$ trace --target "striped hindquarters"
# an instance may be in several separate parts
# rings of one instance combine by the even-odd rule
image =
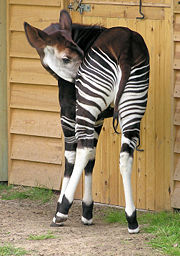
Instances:
[[[150,70],[149,63],[147,60],[131,68],[130,76],[126,85],[122,96],[120,102],[118,109],[119,110],[120,122],[121,128],[123,133],[128,132],[135,132],[139,133],[140,129],[140,122],[144,114],[146,109],[148,93],[149,81],[149,72]]]
[[[95,48],[96,49],[92,48],[87,55],[80,68],[76,79],[77,97],[76,122],[76,135],[78,140],[90,140],[94,139],[94,131],[95,123],[99,114],[107,108],[111,102],[110,95],[111,95],[117,80],[118,67],[115,61],[113,60],[106,54],[99,49]]]

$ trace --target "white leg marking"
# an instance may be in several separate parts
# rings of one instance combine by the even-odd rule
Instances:
[[[92,225],[93,221],[93,219],[88,220],[82,216],[81,215],[81,220],[83,224],[88,225]]]
[[[63,214],[59,212],[57,212],[56,216],[61,218],[62,219],[67,219],[68,217],[68,215],[67,214]]]
[[[68,162],[72,164],[74,164],[75,163],[76,151],[67,151],[66,149],[65,154],[65,156]]]
[[[64,177],[63,180],[61,191],[60,196],[58,200],[59,203],[63,202],[62,201],[62,199],[68,184],[70,179],[70,177]]]
[[[136,229],[129,229],[128,227],[128,232],[131,234],[135,234],[139,233],[139,229],[140,230],[138,226]]]
[[[74,194],[79,181],[81,175],[83,171],[89,160],[89,159],[93,159],[95,156],[95,150],[90,148],[86,148],[80,149],[78,147],[76,154],[76,159],[72,175],[71,176],[69,183],[65,192],[65,196],[71,204],[74,198]]]
[[[132,169],[133,158],[128,155],[130,154],[126,152],[122,152],[121,154],[120,152],[120,170],[123,180],[124,190],[125,196],[126,206],[125,210],[129,217],[130,216],[131,216],[135,209],[132,193],[131,179],[131,175]]]
[[[89,175],[85,175],[85,179],[84,190],[83,202],[87,205],[90,205],[92,202],[92,174],[87,174]]]

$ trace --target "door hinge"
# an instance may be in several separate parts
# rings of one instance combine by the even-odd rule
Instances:
[[[69,4],[68,7],[69,9],[75,11],[79,11],[80,15],[81,14],[84,12],[90,12],[91,10],[91,5],[87,4],[83,4],[82,1],[82,0],[75,0]]]

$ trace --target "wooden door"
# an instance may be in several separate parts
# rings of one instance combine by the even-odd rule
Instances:
[[[106,27],[121,26],[126,26],[139,32],[144,38],[150,52],[151,64],[151,68],[150,85],[147,110],[141,125],[141,148],[145,151],[141,152],[135,152],[134,164],[132,177],[133,191],[135,203],[137,208],[154,210],[166,209],[170,209],[170,179],[173,166],[173,158],[172,149],[173,145],[172,132],[172,108],[173,104],[172,97],[172,74],[171,63],[172,51],[171,34],[172,30],[171,9],[171,0],[151,0],[143,1],[142,11],[145,15],[145,19],[136,19],[140,16],[139,11],[139,1],[134,0],[130,1],[126,0],[122,1],[101,1],[85,0],[81,2],[86,5],[85,11],[81,14],[77,11],[72,10],[70,11],[73,21],[85,24],[99,24]],[[93,179],[93,189],[94,201],[99,202],[124,206],[124,197],[122,180],[119,171],[120,136],[115,134],[112,127],[112,119],[105,121],[98,145],[97,156]],[[72,7],[74,1],[70,1]]]

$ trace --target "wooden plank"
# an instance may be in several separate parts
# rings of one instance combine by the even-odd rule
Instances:
[[[178,111],[176,114],[175,112],[174,119],[174,125],[180,125],[180,113]]]
[[[156,138],[156,146],[155,150],[156,154],[156,163],[155,167],[157,171],[156,174],[156,196],[155,209],[163,210],[164,206],[164,178],[165,180],[164,171],[164,148],[165,144],[164,144],[165,122],[165,118],[164,120],[165,115],[164,106],[165,102],[164,95],[164,87],[165,81],[164,77],[165,67],[164,68],[165,58],[164,53],[162,50],[164,39],[164,33],[165,29],[164,24],[163,22],[159,22],[159,26],[156,26],[157,31],[156,38],[156,42],[157,50],[155,58],[156,56],[156,62],[157,60],[156,67],[157,71],[156,73],[156,77],[158,84],[156,84],[156,91],[159,92],[155,94],[155,109],[156,113],[155,116],[156,126],[155,130]]]
[[[179,54],[176,54],[176,58],[174,60],[174,66],[173,67],[174,69],[178,69],[179,71],[180,67],[180,59],[178,58],[177,60],[177,55]]]
[[[80,179],[79,183],[76,190],[74,198],[80,200],[82,200],[83,196],[83,174]]]
[[[59,7],[47,6],[19,5],[11,5],[10,8],[10,18],[11,16],[10,23],[10,28],[8,29],[15,31],[24,31],[23,23],[25,21],[38,28],[43,29],[51,24],[51,23],[58,22],[59,18],[59,14],[60,10]]]
[[[34,6],[38,5],[43,6],[56,6],[60,7],[61,5],[61,0],[50,0],[52,1],[46,0],[9,0],[10,5],[11,4],[22,5],[29,5]]]
[[[176,83],[174,89],[174,97],[180,98],[180,83]]]
[[[13,135],[11,136],[12,140],[12,148],[10,149],[11,155],[10,154],[11,159],[18,160],[23,160],[37,162],[48,163],[57,164],[61,164],[62,162],[62,141],[61,139],[53,138],[37,137],[31,136],[17,135]]]
[[[7,72],[6,68],[7,64],[7,60],[6,51],[7,51],[6,46],[6,1],[0,1],[0,181],[7,181],[8,177],[8,145],[7,140],[8,142],[7,125]]]
[[[33,162],[25,161],[13,160],[12,163],[12,168],[9,177],[9,183],[12,184],[28,186],[39,187],[43,187],[51,189],[59,190],[61,185],[62,175],[63,171],[61,165],[42,163]]]
[[[173,0],[173,2],[174,12],[177,13],[179,12],[180,14],[180,6],[179,1],[175,0]]]
[[[146,180],[145,173],[145,169],[146,155],[145,151],[140,151],[142,152],[137,152],[137,187],[138,185],[137,192],[137,208],[144,209],[146,208],[146,183],[145,178]],[[141,122],[140,139],[141,144],[140,148],[144,150],[146,147],[145,127],[145,116],[144,116]],[[145,36],[146,28],[142,22],[137,22],[137,30],[145,39]]]
[[[101,170],[102,174],[101,185],[101,202],[104,203],[109,204],[110,202],[109,197],[110,183],[110,179],[109,174],[110,176],[109,169],[109,162],[111,161],[109,158],[110,153],[109,150],[109,135],[110,131],[109,126],[109,120],[106,119],[103,126],[101,133],[102,139],[101,148],[102,146],[101,153],[102,168]]]
[[[175,32],[174,31],[174,36],[173,37],[174,41],[179,42],[180,42],[180,38],[179,31]]]
[[[172,196],[171,201],[171,205],[173,208],[180,209],[180,184],[179,187],[175,188],[175,189]]]
[[[156,62],[156,57],[155,59],[156,54],[155,49],[156,51],[156,47],[152,47],[155,45],[156,31],[155,26],[156,28],[156,21],[147,21],[146,28],[146,41],[148,49],[152,49],[150,51],[150,65],[151,69],[150,76],[150,83],[148,95],[148,102],[146,112],[146,149],[145,147],[146,161],[145,173],[146,181],[146,209],[150,210],[154,210],[155,208],[155,171],[156,173],[155,164],[155,110],[155,98],[154,96],[156,92],[156,85],[155,70]]]
[[[178,98],[175,102],[174,106],[175,106],[174,120],[174,124],[176,125],[180,125],[180,101]]]
[[[136,0],[130,0],[132,1],[126,0],[114,0],[116,1],[110,0],[97,1],[89,0],[85,0],[84,3],[91,4],[97,4],[106,5],[110,5],[133,6],[139,6],[139,2]],[[147,0],[143,0],[142,5],[144,8],[145,6],[152,7],[162,7],[166,8],[170,7],[171,1],[172,0],[158,0],[160,1],[154,0],[150,0],[152,1]]]
[[[175,166],[175,170],[173,178],[174,181],[180,181],[180,158],[178,153],[178,160]]]
[[[23,83],[34,84],[53,85],[57,85],[57,80],[44,69],[41,64],[39,60],[32,59],[16,58],[11,58],[10,65],[10,70],[9,81],[15,83]]]
[[[124,198],[124,193],[123,186],[122,182],[120,185],[120,179],[121,173],[120,175],[119,160],[121,140],[121,135],[115,134],[115,133],[112,126],[112,117],[109,121],[109,132],[108,136],[109,138],[109,142],[107,146],[108,150],[109,170],[109,196],[110,204],[117,205],[121,204],[123,206],[125,205]]]
[[[101,159],[101,148],[102,150],[101,143],[101,135],[100,135],[96,151],[96,159],[95,166],[93,172],[93,198],[95,202],[101,202],[101,178],[102,174],[101,165],[102,164]]]
[[[58,93],[58,87],[52,86],[42,86],[22,84],[12,84],[11,87],[11,98],[10,107],[13,108],[29,109],[30,110],[34,109],[35,110],[42,110],[46,111],[59,112]]]
[[[29,135],[40,136],[54,138],[61,138],[61,130],[59,113],[53,113],[41,111],[22,110],[18,109],[12,109],[11,114],[11,120],[10,133],[16,134]]]
[[[38,55],[36,50],[32,47],[30,45],[28,42],[24,32],[22,32],[12,31],[10,34],[10,56],[12,57],[35,58],[39,60],[39,55]]]
[[[174,152],[176,153],[180,153],[180,130],[178,126],[176,129],[175,139]]]
[[[83,16],[87,16],[102,17],[115,18],[120,17],[118,18],[132,19],[136,19],[136,17],[139,17],[139,10],[138,6],[130,6],[112,5],[108,7],[110,8],[103,8],[106,7],[102,4],[92,4],[91,7],[91,13],[87,12],[84,12]],[[163,20],[164,18],[164,8],[159,8],[151,7],[153,8],[145,7],[143,8],[143,12],[145,16],[147,19],[158,20]]]
[[[170,9],[166,9],[166,15],[164,27],[166,33],[164,33],[164,47],[165,49],[164,54],[166,51],[164,62],[164,75],[164,99],[166,99],[164,103],[165,123],[164,128],[165,126],[164,141],[164,194],[164,198],[163,209],[167,210],[171,209],[171,197],[170,193],[171,181],[171,177],[172,171],[174,167],[173,160],[174,162],[173,149],[174,144],[173,133],[173,123],[174,105],[173,98],[170,96],[173,94],[173,90],[172,69],[172,56],[173,52],[172,35],[172,28],[170,24],[173,22],[172,13]]]

